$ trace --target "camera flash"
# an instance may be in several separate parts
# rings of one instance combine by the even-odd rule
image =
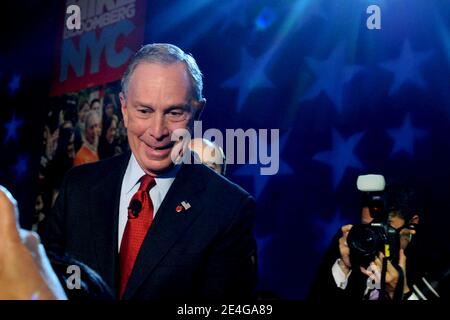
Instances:
[[[358,190],[365,192],[370,192],[383,191],[385,188],[385,180],[383,175],[373,174],[369,174],[367,175],[362,175],[358,176],[357,182],[357,186]]]

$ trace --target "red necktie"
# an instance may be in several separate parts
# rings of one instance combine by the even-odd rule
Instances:
[[[153,187],[155,183],[154,178],[148,175],[144,175],[141,179],[139,190],[133,195],[128,208],[128,219],[122,239],[119,256],[120,260],[120,299],[123,295],[134,265],[144,239],[152,223],[153,217],[153,204],[149,195],[150,188]]]

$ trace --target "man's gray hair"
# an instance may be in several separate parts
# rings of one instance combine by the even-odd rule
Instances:
[[[101,119],[100,115],[97,111],[93,110],[89,110],[91,111],[88,111],[85,117],[85,125],[86,131],[91,123],[91,119],[95,117],[96,118],[100,121]]]
[[[191,54],[187,54],[177,46],[171,44],[161,43],[155,43],[153,44],[148,44],[142,47],[131,59],[121,81],[122,89],[123,94],[127,97],[129,83],[131,76],[138,64],[144,62],[148,63],[167,64],[172,64],[178,62],[182,62],[186,65],[186,70],[191,80],[191,86],[193,97],[198,100],[202,99],[203,82],[202,79],[203,76],[195,60]]]

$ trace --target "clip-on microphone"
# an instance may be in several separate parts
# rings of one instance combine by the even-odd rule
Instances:
[[[142,210],[142,204],[139,200],[135,199],[131,201],[129,206],[128,209],[129,210],[130,210],[133,217],[134,218],[138,218],[141,210]]]

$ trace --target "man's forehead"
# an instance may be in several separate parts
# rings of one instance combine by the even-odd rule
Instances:
[[[191,83],[184,64],[180,62],[169,64],[147,63],[145,62],[138,65],[131,76],[128,89],[128,94],[132,100],[139,100],[143,102],[148,99],[155,98],[158,96],[166,99],[175,100],[170,103],[178,104],[186,101],[190,95],[191,89]]]
[[[148,78],[147,82],[148,81],[153,82],[163,81],[177,83],[189,84],[189,76],[185,64],[181,62],[177,62],[166,64],[160,63],[146,62],[142,62],[137,65],[132,74],[130,80],[132,82],[134,78]]]
[[[100,121],[100,116],[96,113],[91,113],[93,114],[89,114],[86,120],[86,123],[89,125],[93,123],[101,122]]]

